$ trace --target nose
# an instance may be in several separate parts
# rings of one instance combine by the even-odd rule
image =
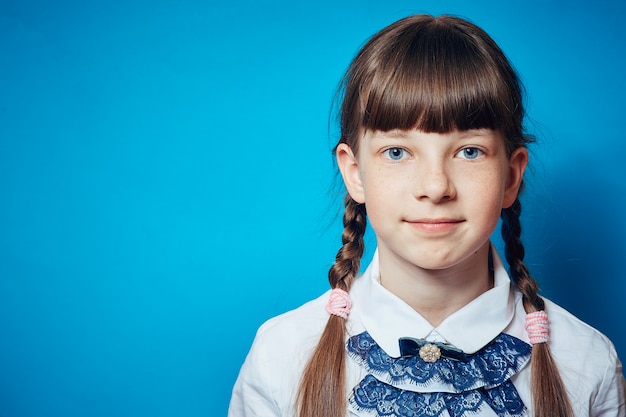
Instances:
[[[416,199],[422,201],[429,201],[433,203],[439,203],[454,199],[456,196],[456,190],[449,171],[444,163],[438,162],[425,164],[419,170],[414,193]]]

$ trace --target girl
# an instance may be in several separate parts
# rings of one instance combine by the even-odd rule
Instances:
[[[334,151],[346,189],[343,243],[329,272],[331,291],[297,309],[268,321],[261,327],[235,385],[229,411],[229,417],[459,416],[626,416],[624,377],[614,347],[606,337],[539,295],[537,286],[523,262],[524,248],[520,240],[520,193],[528,157],[526,145],[531,140],[522,130],[523,112],[520,81],[503,53],[485,31],[456,17],[416,15],[400,20],[373,36],[357,55],[344,77],[341,113],[341,137]],[[379,245],[364,275],[358,276],[367,216]],[[509,276],[489,240],[501,216]]]

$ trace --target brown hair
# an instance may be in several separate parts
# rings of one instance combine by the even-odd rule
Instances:
[[[488,34],[473,24],[453,16],[414,15],[400,20],[385,28],[370,39],[354,58],[341,83],[343,99],[340,114],[341,135],[339,143],[346,143],[356,155],[360,139],[366,130],[418,129],[427,132],[445,133],[450,131],[485,128],[503,131],[508,155],[533,140],[523,132],[524,110],[522,100],[522,87],[517,75],[504,54]],[[345,369],[345,322],[332,314],[303,375],[297,398],[299,417],[342,417],[346,414]],[[531,363],[532,380],[531,387],[535,416],[540,417],[572,417],[573,411],[547,343],[533,345]],[[502,210],[502,234],[505,244],[505,252],[512,280],[522,294],[524,307],[528,313],[544,309],[544,301],[538,294],[538,286],[523,262],[524,250],[521,240],[521,205],[518,197],[511,207]],[[359,271],[366,223],[365,205],[357,203],[347,195],[345,201],[343,244],[329,273],[330,286],[348,291]]]

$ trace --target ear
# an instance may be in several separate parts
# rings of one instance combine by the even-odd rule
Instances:
[[[352,199],[359,204],[365,203],[364,192],[364,188],[357,158],[348,145],[344,143],[340,143],[336,149],[336,156],[339,169],[348,192]]]
[[[528,161],[528,150],[524,147],[520,147],[514,151],[509,159],[509,173],[507,185],[504,191],[503,208],[508,208],[514,203],[518,195]]]

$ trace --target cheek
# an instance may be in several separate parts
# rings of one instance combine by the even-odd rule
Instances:
[[[377,170],[364,178],[364,192],[366,203],[374,207],[379,207],[384,208],[393,202],[397,204],[412,195],[411,190],[411,180],[397,173],[392,173],[392,175],[387,171],[383,170]]]
[[[484,217],[484,221],[495,228],[499,220],[501,211],[503,205],[504,191],[504,183],[502,179],[496,176],[490,176],[490,178],[485,178],[483,182],[476,184],[474,203],[474,209],[481,212]]]
[[[469,176],[463,177],[458,185],[457,191],[461,194],[464,200],[471,203],[475,210],[479,210],[492,215],[495,213],[499,216],[503,201],[504,195],[504,179],[500,177],[496,172],[470,178]]]
[[[385,179],[383,173],[379,171],[379,175],[374,174],[364,178],[364,196],[367,213],[369,220],[373,227],[378,227],[380,223],[391,216],[400,206],[400,196],[402,195],[401,184],[397,181],[390,181]]]
[[[381,194],[389,193],[389,189],[394,187],[394,181],[390,181],[384,170],[374,168],[370,168],[361,173],[363,188],[366,199],[375,199],[380,198]]]
[[[467,188],[475,188],[475,192],[490,200],[503,198],[507,174],[504,169],[494,163],[474,172],[468,172],[458,176],[461,181],[465,181]]]
[[[504,193],[503,183],[497,178],[487,178],[483,181],[476,185],[476,194],[480,195],[485,205],[501,205]]]

